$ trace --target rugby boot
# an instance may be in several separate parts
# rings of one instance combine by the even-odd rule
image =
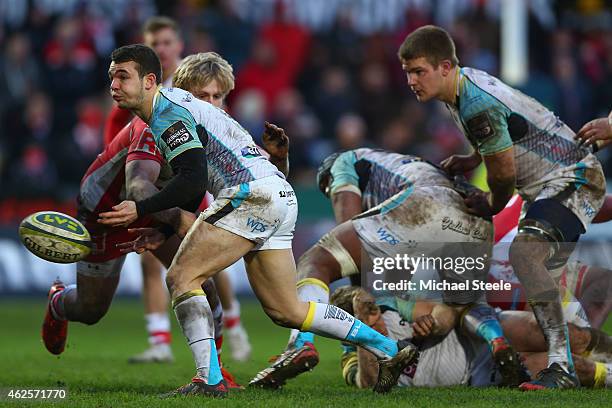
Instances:
[[[225,398],[228,393],[228,389],[224,379],[217,384],[213,385],[206,384],[203,379],[197,377],[193,377],[191,382],[169,393],[163,395],[160,397],[165,398],[183,395],[185,396],[198,395],[217,398]]]
[[[300,348],[290,347],[273,361],[271,365],[258,373],[249,383],[249,387],[257,387],[271,389],[277,389],[283,386],[287,380],[295,377],[304,372],[312,370],[319,363],[319,355],[316,349],[312,343],[307,342]]]
[[[544,369],[537,374],[536,380],[522,383],[519,388],[524,391],[551,389],[565,389],[578,388],[580,385],[579,381],[577,377],[567,372],[557,363],[553,363],[550,367]]]
[[[65,288],[65,285],[57,278],[51,285],[48,296],[48,303],[44,320],[43,322],[41,334],[44,345],[49,352],[55,355],[59,355],[64,351],[67,337],[68,321],[64,319],[58,319],[55,315],[52,308],[52,304],[55,300]]]
[[[501,386],[506,387],[517,387],[522,383],[530,381],[531,377],[522,363],[518,355],[508,343],[503,339],[499,340],[494,340],[492,353],[496,366],[502,377]]]
[[[149,363],[173,363],[174,359],[170,345],[165,343],[160,344],[152,345],[144,351],[129,358],[128,362],[132,364]]]
[[[393,358],[378,361],[379,367],[377,383],[373,386],[373,391],[379,393],[387,393],[397,384],[399,377],[406,367],[413,363],[418,358],[419,352],[416,346],[407,340],[401,340],[397,342],[399,351]]]

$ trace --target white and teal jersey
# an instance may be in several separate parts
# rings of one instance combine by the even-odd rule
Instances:
[[[506,150],[513,146],[517,173],[517,188],[519,189],[541,179],[555,170],[573,165],[585,158],[591,151],[578,145],[574,140],[574,132],[550,111],[534,99],[507,85],[498,79],[482,71],[465,67],[460,69],[457,88],[457,102],[455,106],[447,105],[455,121],[462,130],[474,148],[483,156],[490,155]]]
[[[435,185],[452,187],[452,182],[442,170],[416,156],[397,154],[378,149],[361,148],[341,153],[335,161],[331,169],[332,182],[330,187],[332,194],[342,187],[347,186],[353,186],[352,191],[360,192],[362,199],[362,207],[364,211],[377,205],[401,191],[407,188],[417,187],[421,185],[431,186]]]
[[[156,143],[167,162],[187,150],[194,148],[204,148],[207,161],[208,173],[207,189],[215,197],[223,189],[260,179],[273,175],[277,175],[284,178],[283,174],[263,156],[249,133],[224,111],[194,97],[190,92],[177,88],[160,88],[155,97],[149,125]]]

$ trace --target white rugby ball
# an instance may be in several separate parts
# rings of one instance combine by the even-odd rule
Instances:
[[[85,258],[91,251],[91,236],[83,224],[71,216],[59,212],[49,211],[42,211],[30,215],[23,220],[19,227],[19,235],[22,242],[27,249],[40,258],[57,263],[73,263]]]

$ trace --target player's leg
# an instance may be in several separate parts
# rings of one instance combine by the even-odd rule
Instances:
[[[143,299],[145,314],[146,328],[148,335],[149,348],[143,352],[129,358],[129,363],[170,362],[175,361],[170,347],[171,339],[171,331],[170,319],[168,313],[168,293],[162,278],[162,265],[151,252],[144,252],[140,257],[143,281]]]
[[[580,265],[577,271],[576,282],[575,288],[578,289],[575,295],[584,308],[592,327],[599,328],[605,323],[612,309],[612,270],[594,266],[584,265]]]
[[[170,291],[173,308],[180,326],[192,352],[196,367],[196,374],[190,383],[180,388],[174,393],[187,394],[202,394],[214,396],[224,396],[227,392],[218,361],[214,336],[213,312],[201,284],[216,273],[234,263],[247,252],[254,247],[254,243],[240,236],[210,224],[205,220],[207,212],[200,215],[180,246],[168,271],[166,282]]]
[[[567,323],[563,311],[557,286],[549,271],[564,266],[571,251],[564,248],[577,241],[584,229],[581,222],[575,214],[556,200],[545,199],[537,201],[531,205],[525,217],[519,224],[519,231],[510,248],[510,260],[517,276],[525,288],[530,305],[548,343],[549,363],[555,370],[548,370],[547,382],[536,381],[524,384],[523,389],[537,389],[546,388],[554,383],[566,385],[572,381],[574,371],[571,353],[569,348]],[[568,376],[568,381],[556,380]]]
[[[76,321],[91,325],[97,323],[107,312],[119,281],[119,275],[126,256],[123,256],[106,262],[92,263],[83,261],[77,262],[77,284],[66,286],[57,279],[53,284],[49,292],[49,300],[42,330],[43,341],[48,351],[54,354],[60,354],[64,351],[67,335],[68,321]]]
[[[326,234],[312,247],[301,256],[297,265],[297,288],[298,298],[304,302],[329,303],[329,284],[343,277],[358,275],[361,262],[361,246],[359,238],[350,222],[345,222]],[[302,348],[306,343],[314,344],[314,334],[293,329],[291,331],[288,348]]]
[[[599,362],[584,357],[574,353],[573,358],[575,364],[576,372],[582,386],[593,388],[612,388],[612,364]],[[548,357],[546,352],[541,352],[537,353],[526,353],[524,356],[525,363],[532,372],[543,372],[548,369],[547,366]]]
[[[479,337],[486,342],[492,355],[497,368],[502,377],[501,386],[516,387],[526,381],[530,381],[530,377],[525,368],[521,363],[515,347],[504,331],[496,312],[488,304],[478,303],[469,306],[464,310],[461,321],[462,327],[466,332],[475,337]]]
[[[247,333],[241,322],[240,305],[234,293],[231,282],[229,278],[229,274],[227,270],[223,270],[214,276],[215,285],[217,289],[222,306],[224,315],[223,324],[226,336],[230,345],[232,358],[237,361],[245,361],[249,359],[251,352],[251,345],[249,341]]]
[[[295,286],[295,266],[291,249],[273,249],[246,254],[245,261],[251,285],[267,314],[276,324],[287,327],[296,328],[359,345],[376,355],[380,362],[380,366],[378,382],[374,389],[380,392],[386,392],[396,383],[401,371],[416,355],[416,349],[410,345],[406,347],[398,346],[397,342],[384,336],[344,311],[332,305],[314,302],[302,302],[298,298]]]

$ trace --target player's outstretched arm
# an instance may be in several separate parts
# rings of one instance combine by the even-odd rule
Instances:
[[[176,156],[171,160],[170,164],[175,175],[162,190],[143,200],[135,201],[127,200],[114,207],[112,211],[101,213],[98,222],[105,225],[116,226],[128,226],[140,217],[175,207],[185,205],[204,195],[207,182],[207,169],[206,160],[203,148],[191,148]]]
[[[361,196],[352,190],[343,190],[343,187],[339,187],[331,196],[332,205],[337,224],[339,225],[349,220],[353,217],[363,212],[361,198]]]
[[[128,198],[137,202],[144,200],[158,193],[159,191],[155,184],[160,174],[161,166],[159,162],[152,160],[131,160],[126,165],[126,180],[127,194]],[[176,231],[179,236],[183,237],[193,222],[183,211],[176,207],[170,209],[158,212],[153,214],[153,218],[162,223],[171,226],[173,231]]]
[[[264,149],[269,153],[271,162],[287,177],[289,173],[289,138],[285,133],[284,129],[266,121],[264,124],[264,132],[262,136],[263,144]]]

